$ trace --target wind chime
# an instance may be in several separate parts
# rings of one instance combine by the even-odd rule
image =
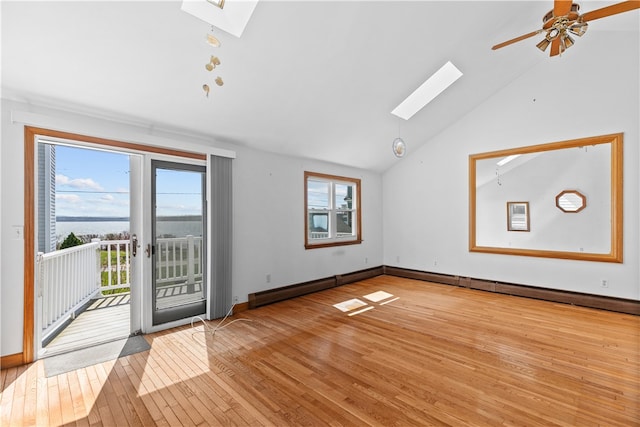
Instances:
[[[205,68],[207,71],[211,72],[218,67],[221,63],[220,59],[216,55],[211,55],[208,63],[206,63]],[[208,33],[206,37],[206,43],[213,47],[217,48],[221,46],[220,42],[212,33]],[[208,97],[211,90],[210,86],[206,82],[202,87],[205,93],[205,96]],[[220,76],[217,76],[214,81],[217,86],[223,86],[224,82]],[[213,25],[212,30],[213,32]]]

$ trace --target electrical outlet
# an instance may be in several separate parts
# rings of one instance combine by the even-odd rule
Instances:
[[[436,266],[438,265],[438,260],[436,259],[434,259],[433,265]]]
[[[606,280],[602,280],[601,285],[604,288],[608,288],[609,286],[608,281]]]
[[[267,274],[266,277],[266,283],[271,283],[271,274]]]
[[[234,296],[233,299],[233,303],[236,304],[239,302],[239,298],[238,296]]]
[[[364,262],[366,264],[368,264],[368,259],[369,258],[365,257]]]

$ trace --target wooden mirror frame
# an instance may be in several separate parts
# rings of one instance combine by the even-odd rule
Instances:
[[[553,258],[590,261],[623,263],[623,133],[607,135],[522,147],[504,150],[469,155],[469,251],[474,252]],[[518,155],[594,145],[611,143],[611,165],[610,169],[611,181],[611,222],[610,237],[611,241],[609,253],[595,253],[532,249],[505,247],[478,246],[476,242],[476,161]]]
[[[556,207],[565,213],[577,213],[581,211],[586,208],[587,204],[586,198],[583,194],[576,190],[564,190],[555,197]],[[569,195],[574,195],[581,200],[580,206],[574,209],[568,209],[563,206],[561,200],[565,196]]]

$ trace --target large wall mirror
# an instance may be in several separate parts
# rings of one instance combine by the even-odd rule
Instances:
[[[623,137],[621,133],[470,155],[469,160],[470,220],[469,251],[477,252],[608,262],[622,262],[623,256]],[[579,208],[569,207],[573,203],[579,203]]]

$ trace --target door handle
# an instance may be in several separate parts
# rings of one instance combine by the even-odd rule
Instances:
[[[151,245],[152,244],[147,244],[147,246],[145,250],[146,255],[149,259],[151,256],[152,250]]]
[[[137,254],[137,250],[139,246],[138,239],[136,234],[133,234],[131,237],[131,245],[132,255],[134,258]]]

